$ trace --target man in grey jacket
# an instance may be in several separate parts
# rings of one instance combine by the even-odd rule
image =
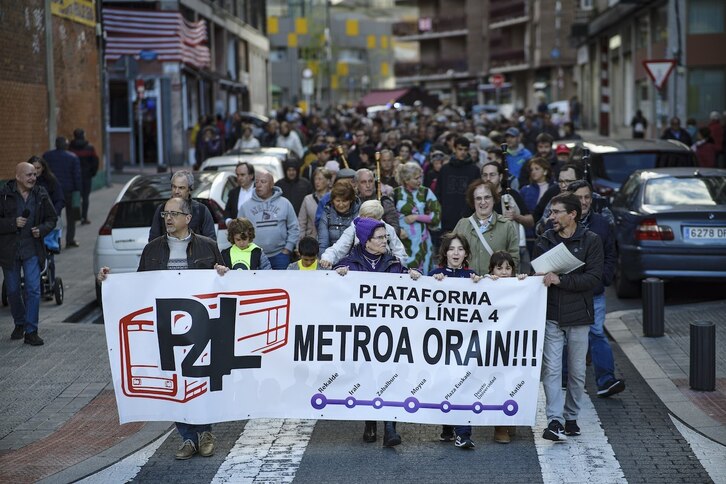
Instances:
[[[589,330],[594,321],[593,292],[601,283],[604,259],[602,243],[599,237],[579,223],[582,213],[580,201],[573,193],[565,192],[552,198],[550,219],[554,226],[537,239],[534,250],[533,259],[562,243],[583,265],[565,274],[546,273],[543,280],[548,290],[542,378],[546,399],[546,412],[549,425],[544,431],[543,438],[557,442],[565,441],[567,437],[581,435],[577,420],[584,395],[585,372]],[[561,390],[563,347],[567,345],[568,377],[566,395]]]
[[[261,247],[269,259],[274,270],[286,270],[290,262],[290,256],[299,238],[299,228],[297,216],[291,203],[282,196],[282,190],[274,185],[273,177],[269,172],[258,170],[255,177],[255,192],[250,200],[244,203],[237,216],[249,219],[255,226],[256,237],[254,242]]]

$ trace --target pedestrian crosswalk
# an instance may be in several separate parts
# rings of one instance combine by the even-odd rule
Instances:
[[[403,444],[395,449],[381,448],[380,440],[375,444],[364,444],[361,438],[362,422],[330,422],[289,419],[259,419],[248,421],[226,453],[211,474],[194,473],[195,466],[208,466],[210,460],[196,457],[181,464],[175,463],[172,453],[160,448],[168,438],[166,446],[179,440],[173,431],[143,449],[110,467],[80,482],[88,483],[127,482],[148,482],[150,473],[140,473],[141,469],[161,466],[168,481],[185,482],[244,483],[272,482],[277,483],[306,482],[374,482],[404,477],[403,482],[438,482],[440,473],[460,476],[461,482],[474,482],[615,483],[641,480],[647,482],[663,481],[669,465],[675,462],[679,452],[685,453],[686,460],[698,460],[704,465],[688,469],[672,470],[679,479],[688,482],[707,482],[726,483],[726,448],[708,440],[674,420],[672,424],[678,429],[683,444],[659,443],[655,435],[653,447],[663,446],[668,452],[653,452],[652,475],[648,475],[649,465],[641,466],[636,475],[632,466],[627,467],[628,475],[620,465],[626,451],[613,449],[607,433],[628,432],[625,428],[617,429],[617,422],[602,422],[591,398],[586,397],[578,421],[583,432],[581,436],[571,437],[564,443],[555,443],[542,439],[541,434],[547,423],[544,408],[544,394],[541,387],[535,428],[520,427],[511,445],[505,446],[491,442],[491,429],[475,428],[474,435],[477,446],[475,451],[465,451],[438,441],[439,427],[431,425],[400,424],[399,428],[404,439]]]

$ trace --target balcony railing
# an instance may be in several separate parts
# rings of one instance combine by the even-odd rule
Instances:
[[[523,0],[490,0],[489,20],[490,24],[526,16],[527,15],[526,2]]]
[[[467,28],[466,21],[466,16],[457,16],[455,17],[440,17],[436,18],[424,17],[420,18],[416,21],[411,21],[397,22],[393,24],[393,35],[399,37],[446,33],[447,32],[464,30]]]
[[[527,58],[525,49],[521,48],[514,49],[502,49],[492,50],[489,57],[491,67],[502,67],[510,65],[517,65],[527,63]]]
[[[397,62],[394,68],[395,76],[400,77],[427,76],[438,75],[447,75],[450,70],[454,72],[468,72],[468,64],[466,59],[455,59],[451,60],[442,60],[439,62],[429,62],[425,63],[415,62]]]

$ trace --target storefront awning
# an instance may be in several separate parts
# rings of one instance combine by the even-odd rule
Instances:
[[[405,95],[410,89],[406,88],[405,89],[379,90],[371,91],[360,100],[360,104],[364,107],[378,106],[392,104],[399,101],[399,99]]]

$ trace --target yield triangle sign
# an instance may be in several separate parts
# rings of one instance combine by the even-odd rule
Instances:
[[[661,89],[667,80],[670,74],[674,68],[676,63],[674,59],[655,59],[651,60],[644,60],[642,63],[648,74],[654,83],[657,89]]]

